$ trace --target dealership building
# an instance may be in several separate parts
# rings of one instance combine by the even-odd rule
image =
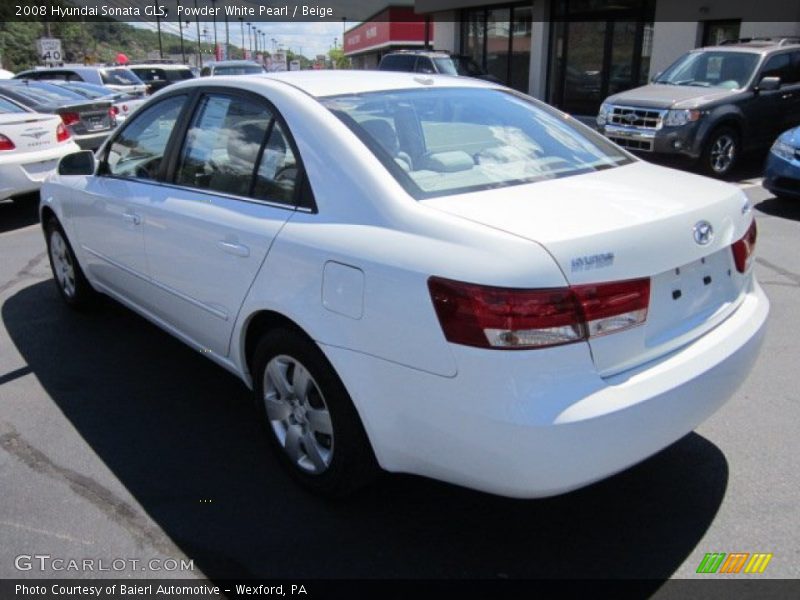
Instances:
[[[602,100],[610,94],[644,84],[687,50],[729,39],[769,36],[800,36],[800,3],[783,0],[589,0],[531,0],[513,3],[482,0],[416,0],[414,6],[417,17],[429,23],[431,44],[435,49],[470,56],[487,71],[511,87],[545,100],[573,114],[594,115]],[[424,45],[424,39],[418,39],[415,45]]]

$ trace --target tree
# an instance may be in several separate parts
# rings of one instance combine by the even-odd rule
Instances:
[[[343,49],[339,48],[334,48],[328,51],[328,55],[331,63],[335,69],[346,69],[350,67],[350,58],[345,57]]]

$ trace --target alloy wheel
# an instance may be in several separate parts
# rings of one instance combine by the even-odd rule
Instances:
[[[323,473],[328,469],[333,458],[334,446],[333,428],[330,413],[321,390],[307,368],[295,358],[285,355],[277,355],[269,361],[264,372],[263,387],[263,400],[270,426],[278,442],[293,464],[306,473],[316,475]]]
[[[51,235],[50,240],[50,254],[54,273],[58,283],[65,295],[69,298],[74,298],[76,293],[76,283],[75,270],[69,248],[60,231],[54,230]]]

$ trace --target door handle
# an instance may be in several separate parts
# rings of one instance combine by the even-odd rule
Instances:
[[[121,216],[129,223],[135,225],[141,225],[141,218],[138,214],[131,212],[126,212]]]
[[[249,248],[245,245],[233,242],[225,241],[217,241],[217,246],[222,250],[227,253],[240,257],[248,257],[250,254]]]

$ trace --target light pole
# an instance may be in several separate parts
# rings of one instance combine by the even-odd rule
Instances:
[[[196,11],[196,22],[197,44],[197,48],[199,67],[203,66],[201,46],[201,42],[199,22],[199,10],[197,0],[194,0],[194,3]]]
[[[184,48],[183,29],[183,25],[181,20],[179,18],[178,22],[180,42],[181,53],[182,57],[182,63],[186,65],[186,57]],[[177,5],[180,8],[180,1],[178,0]],[[180,9],[178,13],[180,15]]]
[[[247,47],[250,54],[251,59],[252,57],[252,42],[251,27],[251,23],[247,21],[248,32]]]
[[[160,8],[157,0],[155,2],[156,12],[157,30],[159,49],[159,57],[163,60],[163,54],[162,43],[160,22],[160,18],[159,14],[160,12]]]
[[[239,17],[241,31],[242,45],[241,43],[242,51],[242,58],[246,57],[245,56],[245,51],[244,46],[245,42],[244,33],[244,29],[243,18]]]
[[[216,0],[211,0],[212,6],[212,18],[213,26],[214,48],[214,58],[217,59],[217,38],[216,17],[216,13],[215,6]]]

